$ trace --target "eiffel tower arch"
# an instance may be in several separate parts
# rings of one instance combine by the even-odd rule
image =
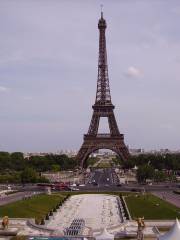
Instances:
[[[103,12],[101,12],[101,17],[98,22],[99,36],[99,49],[98,70],[97,89],[95,103],[92,107],[93,113],[89,128],[88,133],[84,135],[84,141],[76,157],[77,160],[80,166],[83,167],[90,154],[99,149],[108,149],[114,151],[118,155],[124,160],[127,160],[129,156],[129,152],[124,142],[124,135],[120,133],[117,124],[114,113],[115,106],[112,104],[110,90],[108,72],[107,58],[106,43],[105,31],[107,26],[104,18],[103,17]],[[109,134],[105,133],[106,134],[98,134],[99,123],[102,116],[108,119],[109,128],[110,132]]]

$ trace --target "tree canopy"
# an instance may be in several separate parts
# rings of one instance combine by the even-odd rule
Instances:
[[[137,166],[141,166],[146,164],[150,164],[154,169],[163,170],[161,169],[172,170],[176,171],[180,170],[180,153],[168,153],[166,154],[144,154],[134,155],[136,156],[131,155],[127,161],[123,161],[117,157],[118,158],[114,159],[114,162],[118,162],[124,169],[128,169],[132,168],[136,165]]]
[[[16,183],[23,182],[21,183],[40,182],[46,182],[47,180],[43,177],[39,177],[39,172],[51,171],[55,172],[61,170],[70,170],[74,169],[77,165],[77,163],[73,158],[69,158],[69,157],[63,154],[59,155],[55,154],[48,154],[44,156],[31,156],[30,158],[26,159],[24,157],[23,153],[19,152],[7,153],[9,152],[0,152],[0,183]]]

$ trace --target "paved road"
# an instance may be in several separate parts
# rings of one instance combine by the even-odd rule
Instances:
[[[168,189],[165,187],[159,187],[161,188],[155,187],[143,187],[135,185],[126,185],[120,186],[110,185],[106,184],[108,185],[97,185],[99,186],[88,185],[84,187],[79,187],[78,185],[77,189],[78,187],[80,191],[103,191],[101,192],[108,191],[121,192],[125,191],[136,192],[144,192],[144,189],[147,192],[152,192],[157,191],[162,192],[167,191],[172,191],[172,189]]]
[[[119,185],[119,181],[118,177],[113,168],[112,169],[108,168],[110,169],[99,169],[95,170],[91,173],[86,185],[87,186],[81,187],[77,187],[81,190],[86,191],[113,191],[145,191],[149,192],[154,191],[164,191],[168,192],[176,189],[178,184],[174,183],[165,183],[149,185],[129,184],[118,186],[116,185]]]
[[[168,191],[164,191],[160,192],[153,192],[154,195],[157,196],[162,199],[170,203],[171,203],[176,206],[180,208],[180,195],[176,194],[171,191],[167,192]]]
[[[34,195],[33,192],[26,191],[24,192],[20,192],[12,194],[5,196],[2,197],[1,195],[0,200],[0,206],[14,202],[19,201],[17,200],[21,200],[26,197],[30,197],[30,196]]]
[[[113,169],[108,168],[106,169],[98,169],[91,173],[91,175],[87,184],[87,188],[88,187],[92,185],[97,185],[98,187],[107,186],[105,187],[110,186],[117,185],[119,182],[118,176],[117,175]]]
[[[98,180],[100,183],[100,185],[95,186],[90,184],[86,186],[82,187],[78,187],[80,191],[91,192],[91,191],[96,192],[108,192],[112,191],[117,192],[126,191],[130,191],[134,192],[135,190],[138,191],[143,191],[144,187],[137,186],[131,185],[132,186],[127,186],[127,185],[119,187],[115,185],[110,185],[109,182],[112,183],[112,179],[108,182],[106,177],[106,179],[98,175]],[[166,198],[166,201],[170,202],[178,207],[180,207],[180,196],[172,192],[172,189],[167,189],[167,187],[155,188],[152,187],[154,186],[148,186],[151,188],[146,190],[163,199]],[[28,191],[20,192],[3,197],[0,197],[0,206],[20,200],[21,200],[25,197],[33,196],[31,195],[33,194],[35,190],[37,194],[41,191],[43,190],[38,187],[33,186],[35,187],[33,189],[32,187],[29,189],[27,188]],[[105,184],[106,185],[102,185],[101,183]]]

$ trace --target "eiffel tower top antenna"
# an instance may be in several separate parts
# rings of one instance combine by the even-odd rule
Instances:
[[[100,5],[101,9],[101,18],[103,18],[103,4]]]

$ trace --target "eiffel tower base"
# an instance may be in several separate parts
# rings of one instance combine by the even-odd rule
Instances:
[[[120,136],[116,136],[112,137],[113,136],[108,136],[108,134],[98,134],[102,136],[94,136],[84,135],[84,141],[76,157],[77,160],[80,167],[83,168],[85,165],[86,167],[86,162],[90,154],[100,149],[107,149],[111,150],[117,154],[123,161],[127,160],[129,156],[129,153],[127,148],[124,143],[123,136],[123,134],[120,134]]]

